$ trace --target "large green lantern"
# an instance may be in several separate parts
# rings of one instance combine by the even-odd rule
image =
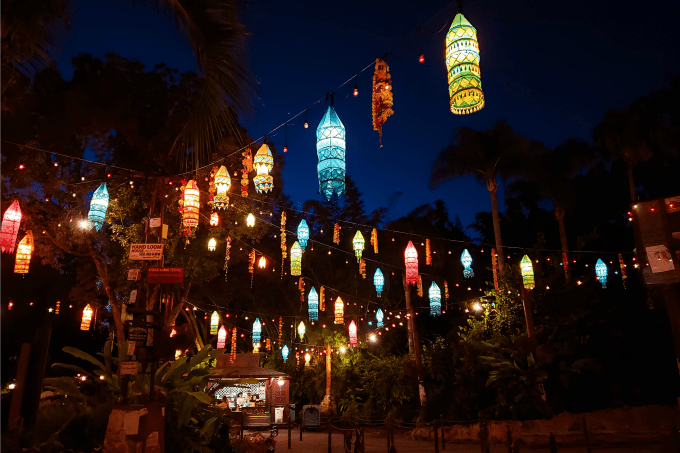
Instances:
[[[528,290],[531,290],[535,288],[535,284],[533,266],[531,260],[526,254],[522,259],[520,264],[521,274],[522,275],[524,288]]]
[[[450,101],[450,106],[452,113],[460,115],[472,113],[481,110],[484,106],[484,96],[481,85],[479,45],[477,39],[476,30],[460,11],[455,17],[446,37],[446,65],[448,73],[448,78]]]

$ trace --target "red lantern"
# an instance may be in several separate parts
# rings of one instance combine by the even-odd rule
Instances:
[[[356,325],[354,321],[351,321],[351,322],[349,326],[349,332],[350,344],[353,348],[357,346],[357,329]]]
[[[413,241],[409,241],[405,251],[405,258],[406,276],[407,284],[414,285],[418,284],[418,254],[412,242]]]
[[[21,221],[22,215],[18,200],[14,200],[7,210],[4,212],[0,233],[0,248],[2,252],[13,253]]]

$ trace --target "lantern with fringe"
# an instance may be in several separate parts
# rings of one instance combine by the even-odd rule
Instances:
[[[339,237],[341,227],[340,226],[340,225],[336,223],[334,226],[333,242],[336,244],[339,244],[340,240],[340,235]]]
[[[461,258],[461,263],[463,264],[464,268],[464,277],[466,278],[470,278],[474,277],[474,273],[471,267],[472,262],[472,258],[470,254],[466,248],[462,253]]]
[[[344,324],[344,303],[341,298],[342,297],[338,297],[335,303],[334,318],[334,324]]]
[[[379,307],[378,310],[376,312],[376,317],[377,327],[380,328],[384,327],[384,315],[381,309]]]
[[[217,213],[218,212],[212,212],[211,214],[209,223],[211,227],[215,227],[219,225],[219,217]]]
[[[235,363],[236,358],[237,342],[237,330],[235,326],[232,330],[231,346],[230,357],[230,361],[232,364]]]
[[[94,224],[96,232],[99,231],[103,225],[108,207],[109,201],[109,194],[107,188],[106,183],[102,183],[95,191],[92,197],[88,214],[88,219]]]
[[[373,127],[379,134],[380,147],[382,148],[382,128],[388,117],[395,113],[392,109],[393,102],[393,98],[391,78],[388,65],[383,59],[377,57],[373,79],[372,105]]]
[[[373,245],[374,249],[374,253],[378,254],[378,243],[377,230],[378,229],[374,228],[371,233],[371,235],[370,244]]]
[[[447,300],[448,302],[449,296],[449,290],[447,281],[445,279],[444,284],[444,288],[445,300]]]
[[[252,157],[251,150],[252,149],[248,148],[242,153],[243,157],[242,162],[243,167],[241,170],[242,174],[241,183],[241,193],[242,197],[248,197],[248,188],[249,180],[248,175],[253,169],[253,162]]]
[[[384,276],[380,268],[377,268],[375,273],[374,276],[374,285],[376,289],[377,293],[377,296],[380,297],[383,289],[384,283]]]
[[[406,278],[407,284],[414,285],[418,284],[418,254],[412,242],[413,241],[409,241],[405,251],[405,255]]]
[[[230,258],[231,241],[231,237],[227,237],[226,242],[226,250],[224,267],[225,273],[225,281],[227,281],[228,271],[228,266]]]
[[[355,322],[352,320],[348,328],[350,341],[350,345],[353,347],[357,347],[357,328]]]
[[[29,230],[19,243],[17,247],[17,251],[15,261],[14,273],[24,274],[28,273],[31,258],[34,247],[34,239],[31,231]]]
[[[83,310],[81,322],[80,330],[89,330],[90,328],[91,323],[93,315],[93,311],[90,305],[88,303],[85,308]]]
[[[425,241],[426,247],[426,265],[432,265],[431,247],[430,240],[431,239],[426,239],[426,243]]]
[[[208,250],[212,252],[213,251],[215,251],[216,247],[216,240],[213,238],[211,238],[208,243]]]
[[[278,337],[279,343],[282,343],[283,330],[283,319],[280,315],[279,320],[278,333]]]
[[[431,316],[437,316],[441,315],[441,293],[440,289],[437,284],[433,281],[429,289],[430,311]]]
[[[211,316],[210,325],[210,333],[211,335],[215,335],[217,334],[220,321],[219,315],[217,311],[214,311]]]
[[[217,349],[225,349],[226,345],[227,333],[225,326],[221,326],[217,334],[217,346],[216,344]]]
[[[606,264],[600,259],[598,259],[596,263],[595,270],[597,276],[599,281],[602,285],[603,288],[606,288],[607,279],[608,275],[608,272]]]
[[[281,247],[282,253],[281,278],[283,278],[284,268],[284,262],[287,256],[286,233],[286,221],[287,217],[285,211],[282,211],[281,216],[280,229]]]
[[[357,258],[357,262],[360,262],[362,254],[364,249],[365,241],[363,236],[360,231],[357,231],[354,238],[353,239],[353,248],[355,252],[355,254]]]
[[[226,209],[229,204],[229,198],[228,194],[231,184],[231,178],[227,169],[223,164],[219,169],[214,178],[216,193],[214,196],[214,208],[219,209]]]
[[[417,293],[419,297],[423,297],[423,293],[422,276],[420,275],[418,276],[417,287]]]
[[[191,228],[198,226],[199,220],[200,196],[200,192],[195,180],[190,180],[186,185],[184,189],[184,195],[182,211],[183,225],[185,228],[185,235],[189,235],[191,232]]]
[[[291,248],[290,256],[291,266],[291,276],[301,276],[301,266],[302,250],[299,245],[300,244],[296,241]]]
[[[533,268],[531,261],[526,254],[522,259],[520,264],[522,279],[523,277],[523,285],[525,289],[530,290],[535,287],[534,273]]]
[[[254,158],[253,163],[257,174],[253,180],[257,193],[265,193],[271,191],[273,188],[273,177],[269,174],[273,167],[273,157],[269,146],[265,143],[259,149]]]
[[[319,298],[315,288],[312,287],[308,295],[308,307],[309,317],[310,321],[318,321]]]
[[[322,285],[320,288],[319,301],[319,308],[321,311],[325,311],[325,289]]]
[[[298,333],[301,341],[304,340],[305,332],[306,331],[305,326],[303,321],[302,320],[298,326]]]
[[[500,293],[499,283],[498,278],[498,263],[497,254],[495,248],[492,248],[491,252],[492,256],[492,270],[493,274],[495,291],[498,293]]]
[[[301,304],[304,303],[304,286],[305,288],[304,278],[301,276],[300,275],[298,282],[298,288],[300,292],[300,296]]]
[[[284,362],[286,362],[289,355],[289,349],[287,345],[284,345],[282,349],[282,357]]]
[[[484,107],[484,96],[481,85],[479,45],[478,44],[476,30],[460,12],[455,17],[446,36],[446,65],[448,73],[448,78],[451,112],[460,115],[476,112]]]
[[[14,200],[4,214],[0,231],[0,248],[3,253],[13,253],[17,238],[22,217],[19,201],[18,200]]]
[[[257,345],[258,346],[259,346],[261,339],[261,324],[259,318],[256,318],[256,319],[253,324],[252,338],[253,346]]]
[[[365,260],[361,259],[359,265],[360,274],[361,274],[363,279],[366,279],[366,265]]]
[[[305,220],[303,218],[297,228],[297,236],[299,244],[303,252],[304,252],[307,242],[309,238],[309,228]]]
[[[328,201],[335,192],[339,197],[345,189],[345,174],[346,134],[345,128],[332,105],[329,107],[317,128],[316,134],[317,142],[316,147],[318,159],[318,163],[317,167],[319,184],[319,192],[327,197]]]

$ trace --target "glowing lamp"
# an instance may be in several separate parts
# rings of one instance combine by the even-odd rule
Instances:
[[[598,259],[596,263],[595,270],[597,276],[599,281],[602,285],[603,288],[607,288],[606,287],[608,272],[606,264],[600,259]]]
[[[429,289],[430,311],[430,316],[437,316],[441,315],[441,293],[440,289],[437,284],[433,281]]]
[[[418,254],[412,242],[413,241],[409,241],[405,251],[405,255],[406,278],[407,284],[414,285],[418,284]]]
[[[356,325],[354,321],[351,321],[351,322],[348,328],[349,336],[350,340],[350,344],[353,348],[357,346],[357,329]]]
[[[357,231],[354,238],[353,239],[353,248],[357,257],[357,261],[358,263],[361,259],[362,254],[364,249],[365,241],[363,236],[360,231]]]
[[[354,88],[353,94],[356,98],[358,95],[359,94],[357,85],[355,85]]]
[[[305,326],[303,321],[302,320],[298,326],[298,333],[301,340],[305,339],[304,338],[305,332],[306,331]]]
[[[485,103],[481,83],[479,47],[477,39],[476,30],[460,12],[455,17],[446,37],[446,65],[448,73],[448,80],[451,112],[460,115],[472,113],[482,109]]]
[[[377,327],[380,328],[384,327],[384,315],[381,309],[379,307],[376,313],[376,317]]]
[[[384,276],[380,268],[377,268],[375,273],[374,276],[374,285],[376,289],[377,293],[377,296],[380,297],[383,289],[384,283]]]
[[[525,289],[530,290],[535,287],[534,273],[533,268],[531,261],[526,254],[522,259],[520,264],[522,279],[523,277],[523,284]]]
[[[258,262],[258,267],[261,268],[261,269],[266,267],[267,261],[265,257],[266,256],[262,256]]]
[[[33,236],[31,231],[29,230],[19,243],[17,249],[15,263],[14,273],[26,274],[28,271],[34,245],[34,241]]]
[[[344,324],[344,303],[340,297],[338,297],[335,303],[334,318],[334,324]]]
[[[290,256],[291,264],[291,276],[301,276],[301,266],[302,250],[297,240],[291,248]]]
[[[472,258],[470,254],[466,248],[462,253],[461,258],[461,263],[463,264],[464,268],[464,277],[466,278],[470,278],[474,277],[474,273],[471,267],[472,262]]]
[[[210,221],[209,223],[211,227],[214,227],[219,225],[219,217],[217,213],[218,212],[215,212],[211,213]]]
[[[287,345],[284,345],[282,349],[282,357],[284,362],[286,362],[289,355],[289,349]]]
[[[226,345],[227,331],[224,325],[222,325],[219,330],[217,334],[217,349],[225,349]]]
[[[90,328],[92,318],[93,314],[93,310],[89,304],[87,304],[85,308],[83,310],[81,322],[80,330],[89,330]]]
[[[108,207],[109,201],[109,194],[107,188],[106,183],[102,183],[95,191],[92,197],[88,214],[88,218],[94,225],[96,231],[99,231],[103,225]]]
[[[175,326],[173,325],[171,329],[171,331],[169,335],[171,338],[177,335],[177,331]]]
[[[216,192],[213,199],[215,209],[226,209],[229,204],[228,192],[231,185],[231,178],[228,171],[225,166],[221,166],[216,174],[214,179]]]
[[[214,311],[211,316],[210,327],[210,334],[215,336],[218,332],[219,322],[220,320],[219,315],[217,311]]]
[[[345,177],[346,131],[333,106],[329,107],[317,128],[316,134],[317,142],[316,146],[318,161],[317,167],[319,186],[319,192],[325,195],[328,201],[335,192],[339,197],[345,189]]]
[[[311,355],[307,352],[304,357],[305,359],[305,366],[309,366],[310,364],[311,359]]]
[[[2,219],[2,223],[0,231],[0,248],[3,253],[13,253],[22,217],[19,201],[18,200],[14,200],[4,214]]]
[[[271,191],[273,188],[273,177],[269,174],[273,167],[274,160],[269,146],[265,143],[260,148],[254,157],[253,162],[257,175],[254,177],[253,182],[258,193],[265,193]]]
[[[252,338],[253,344],[253,345],[258,344],[260,343],[261,339],[261,324],[258,317],[256,319],[253,324]]]
[[[211,238],[208,243],[208,250],[211,251],[215,251],[216,247],[216,240],[213,238]]]
[[[308,303],[309,321],[318,321],[319,298],[316,288],[312,287],[308,295]]]
[[[185,187],[184,193],[183,216],[183,227],[190,228],[198,226],[199,221],[200,193],[197,184],[195,180],[190,180]]]
[[[253,227],[255,224],[255,218],[253,214],[251,213],[249,213],[246,220],[246,223],[248,227]]]
[[[422,52],[419,57],[419,63],[424,63],[425,59],[424,60],[424,55]]]
[[[297,228],[297,236],[299,244],[303,252],[305,249],[306,245],[309,238],[309,228],[305,220],[303,218]]]

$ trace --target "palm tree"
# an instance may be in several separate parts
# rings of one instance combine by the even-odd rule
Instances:
[[[527,140],[514,132],[505,122],[499,122],[491,129],[483,131],[476,131],[469,128],[462,128],[457,132],[455,142],[444,148],[438,155],[432,168],[429,187],[434,188],[444,182],[457,176],[474,175],[481,183],[485,184],[490,196],[494,234],[499,266],[502,273],[504,265],[499,214],[497,203],[497,194],[498,180],[504,180],[521,172],[528,147]]]
[[[188,156],[192,156],[193,165],[198,165],[207,159],[214,144],[226,135],[232,135],[241,140],[235,109],[247,109],[254,85],[253,79],[244,63],[242,44],[248,33],[237,17],[236,0],[148,0],[160,10],[173,14],[179,31],[186,36],[196,56],[199,71],[204,78],[201,95],[170,150],[188,164]],[[2,20],[2,109],[7,110],[23,91],[17,89],[18,82],[27,79],[49,62],[49,47],[54,43],[55,29],[68,21],[66,0],[9,0],[3,3]]]

